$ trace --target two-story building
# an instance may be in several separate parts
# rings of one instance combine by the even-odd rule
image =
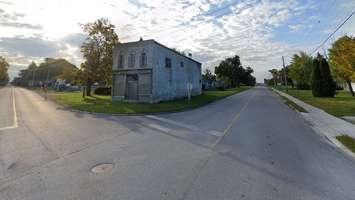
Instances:
[[[190,57],[184,55],[159,43],[154,40],[142,40],[135,42],[121,43],[114,49],[113,56],[113,85],[112,100],[139,102],[149,102],[151,103],[187,97],[189,93],[193,96],[201,94],[202,87],[201,78],[201,64]]]

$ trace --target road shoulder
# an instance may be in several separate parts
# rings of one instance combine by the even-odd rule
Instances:
[[[340,142],[335,137],[343,135],[348,135],[351,137],[355,138],[355,125],[344,120],[331,115],[320,109],[306,103],[292,96],[278,90],[272,88],[273,91],[282,96],[288,99],[293,102],[307,111],[308,113],[298,112],[302,117],[311,127],[315,132],[329,140],[333,145],[337,147],[350,156],[355,159],[355,154],[352,152]]]

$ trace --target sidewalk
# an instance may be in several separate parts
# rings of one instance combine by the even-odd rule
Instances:
[[[325,136],[334,144],[350,155],[355,158],[355,154],[349,150],[336,139],[336,136],[343,135],[347,135],[355,138],[355,125],[342,119],[336,117],[331,115],[320,109],[301,101],[294,97],[278,90],[272,89],[278,94],[287,98],[295,103],[305,109],[309,113],[300,113],[303,118],[307,121],[316,132]]]

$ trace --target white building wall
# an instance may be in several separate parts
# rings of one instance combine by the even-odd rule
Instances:
[[[182,98],[187,96],[187,84],[190,83],[192,84],[192,94],[193,96],[201,94],[202,90],[201,75],[201,66],[200,64],[173,51],[157,44],[158,45],[154,45],[153,52],[154,61],[153,62],[153,101],[164,101],[178,98]],[[165,58],[171,58],[171,68],[165,67]],[[184,62],[184,67],[180,67],[180,62]]]
[[[113,100],[126,100],[127,86],[127,76],[134,74],[138,74],[138,101],[147,102],[156,102],[170,100],[178,98],[182,98],[187,96],[187,83],[192,83],[192,95],[200,95],[202,90],[201,75],[201,64],[176,52],[161,45],[153,40],[146,40],[137,42],[125,43],[119,45],[115,48],[113,58]],[[147,65],[143,67],[140,64],[140,57],[142,52],[145,52],[147,56]],[[129,67],[129,55],[131,54],[135,55],[134,67]],[[165,65],[165,58],[171,58],[171,68],[167,68]],[[119,66],[119,57],[122,54],[124,58],[123,67]],[[151,81],[151,87],[146,87]],[[180,62],[184,63],[183,67],[180,66]],[[150,94],[146,95],[149,91],[146,88],[150,89]]]

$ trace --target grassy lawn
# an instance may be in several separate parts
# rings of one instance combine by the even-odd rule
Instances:
[[[353,152],[355,153],[355,139],[347,135],[343,135],[335,137],[345,146]]]
[[[311,90],[301,90],[289,89],[288,94],[293,96],[305,102],[321,109],[327,112],[328,113],[338,117],[345,116],[355,116],[355,100],[348,91],[337,91],[336,97],[332,98],[325,98],[313,97],[312,92]],[[285,90],[281,88],[276,88],[284,92],[286,92]]]
[[[156,104],[142,103],[113,102],[112,102],[110,96],[97,96],[82,98],[82,93],[78,92],[49,92],[49,98],[66,107],[83,111],[94,112],[99,113],[122,114],[135,114],[152,113],[165,112],[180,111],[182,110],[196,108],[212,102],[226,97],[243,91],[248,89],[251,87],[242,87],[238,88],[234,88],[223,91],[206,91],[201,95],[192,97],[191,101],[184,99],[162,102]]]

